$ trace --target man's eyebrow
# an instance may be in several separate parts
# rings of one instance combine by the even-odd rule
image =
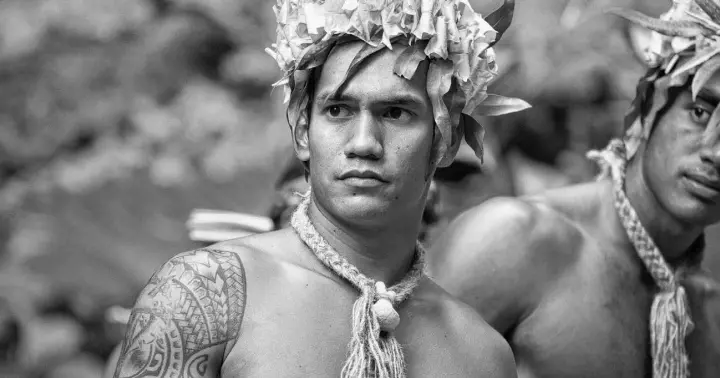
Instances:
[[[417,96],[413,95],[402,95],[400,96],[392,96],[379,102],[383,103],[385,105],[390,105],[411,106],[421,106],[425,104],[425,101],[421,98]]]
[[[344,93],[339,94],[335,91],[329,90],[319,92],[316,96],[316,100],[320,102],[334,101],[343,102],[348,102],[353,101],[358,99],[351,96],[349,96]]]
[[[424,99],[419,96],[408,93],[406,94],[390,94],[386,96],[378,96],[373,101],[374,103],[389,106],[421,106],[425,104]],[[361,97],[345,93],[336,94],[331,91],[322,91],[315,97],[320,103],[329,101],[344,102],[361,102]]]
[[[720,101],[720,95],[706,88],[702,88],[698,93],[697,97],[710,104],[713,106],[717,106]]]

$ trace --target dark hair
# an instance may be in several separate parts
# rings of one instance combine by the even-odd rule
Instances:
[[[644,89],[640,89],[643,87],[643,81],[657,69],[651,69],[640,81],[638,85],[638,91],[636,96],[640,97],[634,101],[640,101],[639,110],[642,122],[645,123],[645,118],[652,109],[654,104],[653,102],[657,89],[655,84],[662,76],[659,77]],[[666,101],[657,112],[650,126],[650,135],[657,124],[674,104],[679,96],[685,91],[689,89],[692,81],[692,76],[681,86],[670,86],[666,89],[667,93]],[[629,123],[625,126],[628,127]]]
[[[300,111],[304,113],[309,128],[311,116],[311,112],[315,91],[317,73],[319,69],[321,69],[322,65],[309,69],[308,74],[307,83],[304,90],[305,92],[304,96],[307,97],[306,108]],[[287,122],[292,134],[291,137],[295,138],[294,134],[296,125],[293,125],[290,119],[290,106],[288,106],[285,113]],[[308,162],[301,161],[301,163],[304,168],[304,175],[306,180],[308,179],[310,170]],[[292,91],[303,90],[294,86],[290,88]]]

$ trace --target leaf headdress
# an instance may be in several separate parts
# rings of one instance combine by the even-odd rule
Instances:
[[[687,337],[694,329],[687,293],[681,282],[682,273],[693,261],[695,256],[702,255],[703,237],[698,238],[697,248],[692,247],[678,269],[669,264],[645,227],[625,192],[626,170],[629,158],[636,153],[641,142],[648,138],[659,112],[668,104],[670,88],[689,85],[694,99],[720,65],[720,27],[717,23],[720,19],[720,5],[713,0],[675,0],[670,10],[657,19],[649,17],[638,12],[625,10],[612,10],[617,14],[652,31],[651,42],[646,51],[646,61],[650,69],[641,79],[637,89],[637,95],[626,120],[627,129],[624,141],[614,139],[603,151],[590,151],[587,156],[598,163],[602,170],[599,179],[609,175],[613,181],[614,203],[619,218],[636,252],[657,287],[650,310],[649,323],[649,336],[653,378],[685,378],[690,376],[690,357],[685,343]],[[720,107],[716,107],[709,122],[717,122],[720,115]]]
[[[625,121],[626,127],[625,143],[627,147],[627,154],[630,158],[636,151],[641,141],[648,138],[658,113],[667,103],[669,88],[685,86],[691,79],[690,86],[693,100],[708,80],[720,67],[720,0],[673,0],[673,5],[669,10],[658,18],[653,18],[636,11],[623,9],[612,9],[611,12],[651,31],[651,41],[645,52],[645,59],[650,70],[641,78],[637,88],[636,97]]]
[[[362,40],[367,44],[360,49],[350,65],[344,81],[349,80],[366,59],[385,48],[392,49],[395,43],[408,46],[396,60],[394,73],[407,79],[412,78],[420,63],[426,59],[430,62],[427,75],[427,90],[432,103],[435,122],[442,140],[438,147],[436,163],[441,166],[449,165],[457,152],[458,142],[463,136],[481,160],[484,130],[477,117],[500,115],[522,110],[530,106],[525,101],[486,93],[488,86],[498,73],[493,46],[509,26],[514,12],[514,0],[506,0],[498,10],[484,18],[473,10],[467,0],[279,0],[274,8],[277,20],[277,41],[266,51],[276,60],[284,75],[274,86],[283,87],[288,108],[288,120],[292,129],[296,126],[301,114],[307,110],[310,72],[323,64],[335,45],[352,40]]]

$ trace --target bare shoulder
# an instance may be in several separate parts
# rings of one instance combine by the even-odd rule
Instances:
[[[478,364],[482,370],[480,376],[487,377],[516,377],[516,367],[514,357],[511,349],[505,338],[489,324],[471,307],[451,295],[431,280],[428,280],[425,286],[437,305],[443,321],[458,343],[454,349],[460,351],[471,351],[472,358],[478,360]]]
[[[257,234],[224,242],[218,243],[210,247],[217,250],[232,252],[241,257],[246,267],[258,265],[259,269],[267,265],[275,265],[279,263],[289,263],[301,265],[302,261],[294,251],[303,250],[305,247],[301,240],[296,236],[292,229],[287,228],[265,233]]]
[[[577,260],[577,247],[582,241],[582,233],[566,216],[547,203],[542,197],[532,199],[497,197],[468,210],[451,223],[446,231],[430,248],[430,273],[442,287],[479,312],[494,327],[503,333],[511,328],[525,315],[532,311],[549,292],[557,279],[572,269]]]
[[[482,367],[483,371],[481,376],[494,377],[516,377],[516,365],[512,350],[508,342],[502,335],[491,326],[473,309],[469,306],[451,297],[448,293],[448,306],[453,314],[457,322],[455,325],[456,329],[464,335],[467,350],[473,350],[482,360]]]
[[[499,197],[490,200],[465,212],[452,222],[445,233],[431,246],[431,272],[437,278],[454,275],[457,270],[469,269],[474,270],[477,266],[490,264],[497,269],[512,269],[517,273],[517,269],[527,268],[537,272],[545,269],[551,275],[572,264],[574,259],[573,248],[581,240],[579,228],[565,216],[541,197],[531,199]]]
[[[456,257],[460,254],[469,257],[501,250],[506,253],[492,255],[497,258],[506,258],[515,255],[522,258],[526,254],[540,251],[539,247],[552,245],[562,241],[562,236],[572,230],[572,225],[568,223],[560,213],[543,201],[542,197],[532,198],[496,197],[466,211],[456,218],[450,225],[446,233],[434,243],[433,248],[438,250],[432,257],[441,261],[448,256]]]
[[[114,377],[145,376],[209,377],[217,375],[225,354],[237,340],[243,316],[246,295],[245,288],[245,273],[242,261],[237,254],[227,251],[208,249],[200,249],[175,255],[158,269],[141,292],[133,308]]]

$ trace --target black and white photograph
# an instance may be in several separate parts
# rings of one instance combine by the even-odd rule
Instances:
[[[720,378],[720,0],[0,0],[0,378]]]

